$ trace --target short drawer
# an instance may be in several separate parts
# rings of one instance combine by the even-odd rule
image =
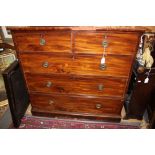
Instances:
[[[40,54],[32,54],[34,53],[29,54],[21,53],[23,54],[19,54],[19,57],[22,65],[25,72],[38,73],[45,73],[43,74],[50,73],[66,74],[87,75],[105,76],[120,77],[124,77],[128,78],[133,58],[132,56],[128,56],[108,55],[106,58],[106,68],[101,68],[100,64],[101,58],[103,56],[96,56],[98,55],[90,56],[78,56],[73,59],[69,56],[59,55],[59,56]]]
[[[101,77],[103,78],[89,77],[79,77],[70,75],[66,76],[54,75],[46,75],[30,74],[26,74],[27,86],[28,84],[29,91],[47,93],[52,93],[69,94],[88,95],[104,96],[108,96],[123,97],[126,85],[127,79],[113,78]]]
[[[62,52],[71,53],[71,32],[61,31],[63,32],[56,31],[58,32],[52,31],[42,31],[40,32],[18,33],[14,34],[15,37],[15,41],[19,44],[17,44],[17,48],[19,52],[23,51],[30,52],[36,52],[37,54],[37,51],[50,52]]]
[[[138,42],[137,43],[139,36],[138,34],[130,33],[116,33],[108,32],[91,32],[83,31],[85,32],[80,31],[75,34],[75,53],[85,53],[98,54],[102,54],[104,49],[102,44],[106,36],[106,40],[108,43],[108,45],[106,49],[106,53],[109,54],[128,55],[134,55],[132,54],[136,52],[136,50]]]
[[[34,108],[38,110],[42,110],[43,111],[53,113],[51,112],[64,113],[86,114],[95,115],[110,114],[120,114],[122,107],[122,102],[121,100],[109,98],[109,99],[104,98],[100,97],[96,97],[90,96],[88,97],[72,96],[56,95],[30,94],[30,98],[32,106],[32,108]]]

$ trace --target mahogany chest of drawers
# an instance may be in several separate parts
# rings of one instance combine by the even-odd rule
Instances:
[[[78,117],[98,119],[118,121],[121,119],[121,112],[123,105],[125,95],[128,85],[133,62],[135,58],[140,37],[143,32],[142,30],[132,29],[125,29],[115,28],[117,29],[103,27],[97,28],[99,27],[13,27],[11,30],[16,49],[19,62],[24,75],[25,80],[29,94],[32,107],[32,114],[37,115],[49,116]],[[100,63],[103,56],[105,60],[104,64]]]

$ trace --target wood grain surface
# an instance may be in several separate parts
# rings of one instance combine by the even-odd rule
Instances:
[[[104,96],[123,97],[124,95],[125,86],[127,81],[127,79],[120,79],[105,77],[98,78],[82,76],[80,77],[81,76],[66,75],[68,76],[52,75],[54,74],[49,75],[31,74],[26,74],[26,78],[28,85],[29,91],[35,92],[48,93],[56,93],[72,95],[72,94],[87,95]]]
[[[106,62],[107,68],[104,70],[100,69],[100,64],[102,56],[98,55],[85,56],[83,55],[78,55],[73,59],[72,60],[71,55],[58,55],[60,56],[46,54],[42,53],[36,53],[26,54],[24,53],[20,54],[19,52],[19,57],[21,61],[23,68],[25,72],[38,73],[46,74],[47,73],[56,73],[61,75],[66,74],[84,75],[88,76],[92,75],[101,76],[106,76],[123,77],[128,78],[133,58],[132,56],[128,56],[108,55],[106,58]],[[48,62],[48,67],[43,67],[44,62]]]
[[[90,32],[84,31],[86,32],[77,32],[75,36],[75,53],[87,53],[98,54],[102,54],[104,49],[102,45],[103,40],[105,40],[105,36],[108,43],[108,45],[106,49],[106,54],[127,55],[133,55],[135,51],[138,39],[139,36],[136,34],[124,34],[105,32]]]
[[[31,52],[35,52],[40,51],[45,52],[43,51],[50,52],[52,51],[57,52],[62,52],[71,53],[71,33],[67,31],[68,32],[50,32],[42,31],[44,32],[40,32],[24,33],[19,33],[15,34],[16,42],[18,42],[17,47],[19,52],[24,51]],[[45,45],[40,45],[41,38],[45,40]]]
[[[73,113],[77,113],[83,114],[81,113],[96,115],[103,115],[107,113],[110,114],[120,114],[121,110],[122,102],[120,99],[110,99],[101,97],[87,96],[86,97],[74,96],[59,95],[54,95],[36,94],[30,94],[30,98],[32,103],[32,106],[36,109],[41,109],[45,111],[46,112],[52,112],[56,111],[59,113],[64,112]]]
[[[132,27],[97,27],[93,26],[87,27],[12,27],[10,28],[13,35],[13,38],[17,52],[18,57],[26,82],[29,91],[33,114],[42,115],[61,115],[73,117],[85,117],[103,118],[107,120],[120,120],[121,116],[121,110],[123,106],[123,102],[129,81],[135,56],[139,42],[140,35],[144,32],[144,28]],[[104,48],[102,44],[106,37],[108,45],[105,50],[106,50],[105,60],[106,68],[101,68],[101,59],[103,56],[103,52]]]

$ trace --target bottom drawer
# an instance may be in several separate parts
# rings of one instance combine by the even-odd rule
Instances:
[[[122,107],[122,102],[120,99],[116,99],[99,97],[88,96],[86,97],[76,96],[56,95],[52,95],[34,94],[30,94],[30,98],[32,106],[32,108],[36,110],[37,111],[41,111],[49,113],[65,114],[78,115],[98,115],[111,114],[115,114],[120,115]]]

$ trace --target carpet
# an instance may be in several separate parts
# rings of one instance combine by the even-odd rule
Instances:
[[[123,125],[119,123],[110,123],[102,122],[79,120],[73,119],[69,119],[49,118],[43,117],[29,116],[25,116],[22,118],[21,125],[20,124],[19,129],[139,129],[139,127],[130,125]]]

